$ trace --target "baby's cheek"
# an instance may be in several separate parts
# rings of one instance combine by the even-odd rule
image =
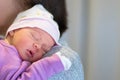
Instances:
[[[26,51],[26,50],[31,48],[31,43],[29,43],[25,41],[20,41],[22,42],[18,42],[16,45],[16,46],[19,50],[23,52]]]
[[[40,52],[35,55],[37,60],[41,59],[43,56],[41,52]]]
[[[24,39],[24,40],[19,41],[19,45],[23,46],[24,48],[25,46],[28,47],[32,46],[33,41],[32,43],[32,41],[28,39]]]

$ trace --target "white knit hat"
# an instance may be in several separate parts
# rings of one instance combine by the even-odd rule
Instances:
[[[60,37],[60,33],[58,28],[58,24],[53,20],[53,15],[46,10],[42,5],[38,4],[39,5],[36,5],[33,7],[29,9],[18,14],[18,15],[12,25],[8,28],[6,35],[8,34],[8,32],[9,32],[16,29],[27,27],[36,27],[41,29],[45,31],[53,38],[56,43],[56,44],[60,45],[58,42],[58,41]]]

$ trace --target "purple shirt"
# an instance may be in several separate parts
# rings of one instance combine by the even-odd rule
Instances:
[[[0,80],[46,80],[51,76],[64,70],[64,68],[59,58],[56,54],[51,55],[53,56],[47,57],[46,57],[35,62],[31,64],[31,63],[27,61],[23,61],[21,60],[15,47],[10,45],[6,43],[2,40],[0,40]]]

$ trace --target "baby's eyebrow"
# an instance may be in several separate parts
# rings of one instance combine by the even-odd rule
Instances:
[[[41,31],[33,30],[33,32],[38,34],[40,37],[41,39],[42,33]]]
[[[36,30],[32,30],[33,33],[36,33],[40,36],[42,35],[42,32],[41,34],[39,30],[39,32]],[[40,38],[41,38],[42,37],[40,37]]]

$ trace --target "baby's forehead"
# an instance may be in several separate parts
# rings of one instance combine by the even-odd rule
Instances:
[[[30,30],[37,32],[41,34],[42,33],[49,34],[47,32],[37,27],[28,27],[28,29],[32,29]]]
[[[35,33],[33,34],[40,34],[38,35],[42,36],[46,38],[50,38],[53,39],[53,38],[50,34],[43,30],[37,27],[29,27],[31,28],[27,28],[29,29],[33,32]]]
[[[28,29],[31,29],[34,33],[39,34],[38,35],[41,41],[42,39],[45,45],[44,46],[48,47],[52,47],[55,43],[54,39],[50,36],[52,35],[50,35],[45,31],[41,29],[36,27],[33,27]],[[34,34],[34,35],[35,35],[36,34]]]

